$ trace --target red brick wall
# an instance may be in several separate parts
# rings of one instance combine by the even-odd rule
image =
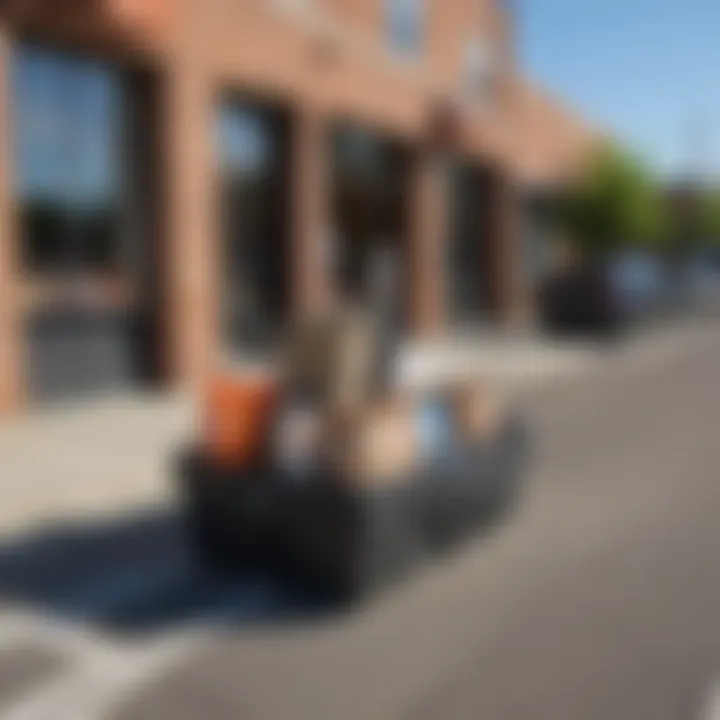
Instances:
[[[168,76],[166,89],[165,124],[166,147],[165,156],[166,207],[165,226],[167,230],[164,258],[167,336],[166,365],[172,378],[184,383],[197,383],[205,378],[217,360],[219,312],[218,295],[219,215],[213,167],[212,130],[214,120],[211,87],[202,72],[190,62],[180,58]]]
[[[479,38],[486,39],[498,48],[498,52],[509,69],[514,65],[514,53],[511,20],[499,0],[425,0],[425,47],[416,62],[425,69],[429,68],[447,88],[459,82],[462,68],[464,48],[469,41]],[[383,50],[389,50],[386,24],[387,0],[318,0],[318,4],[361,33]]]
[[[411,321],[417,332],[425,336],[435,335],[442,331],[445,319],[445,301],[446,289],[444,239],[448,223],[446,197],[446,175],[441,156],[435,153],[429,148],[423,148],[417,151],[413,160],[411,191],[409,207],[411,212],[410,235],[412,250],[410,260]]]
[[[481,40],[491,45],[504,65],[508,65],[512,55],[504,11],[496,0],[456,0],[450,2],[439,0],[429,2],[429,32],[428,41],[429,59],[432,67],[442,82],[449,86],[460,84],[467,45],[473,40]]]
[[[292,116],[293,127],[291,168],[292,216],[290,227],[293,248],[292,297],[295,317],[302,318],[321,312],[333,302],[334,292],[328,244],[331,240],[329,223],[331,194],[329,145],[327,141],[328,126],[325,117],[310,105],[301,105]]]
[[[10,39],[5,28],[0,21],[0,414],[19,408],[22,396],[21,346],[17,264],[16,260],[17,250],[14,211],[11,193],[11,154],[12,142],[9,101]]]

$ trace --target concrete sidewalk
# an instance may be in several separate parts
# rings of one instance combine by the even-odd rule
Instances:
[[[599,359],[598,348],[586,343],[559,343],[535,334],[526,333],[522,334],[502,334],[459,337],[451,341],[417,344],[408,349],[399,373],[400,381],[407,386],[421,386],[459,375],[486,379],[493,386],[512,394],[542,384],[581,373],[590,369]]]
[[[171,504],[173,496],[172,476],[169,470],[173,452],[192,432],[194,417],[191,400],[181,397],[156,397],[130,394],[33,412],[0,427],[0,537],[54,523]],[[450,342],[414,347],[407,353],[400,372],[403,384],[420,386],[457,373],[482,376],[514,400],[520,400],[527,391],[619,363],[640,367],[698,344],[707,327],[697,323],[651,332],[629,341],[614,352],[584,344],[559,344],[533,336],[468,337]]]
[[[193,422],[191,404],[183,397],[157,397],[131,393],[72,405],[33,411],[0,427],[0,535],[27,530],[55,521],[72,520],[91,515],[121,513],[130,509],[167,503],[171,491],[167,469],[173,451],[191,431]]]
[[[531,329],[517,332],[469,333],[449,341],[418,343],[408,347],[399,374],[401,382],[409,386],[420,386],[458,375],[486,378],[491,385],[504,391],[511,396],[521,397],[529,390],[590,372],[655,362],[665,362],[701,344],[720,329],[720,316],[698,316],[648,324],[615,340],[559,340],[547,337]]]

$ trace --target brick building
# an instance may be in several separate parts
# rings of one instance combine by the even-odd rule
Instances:
[[[527,84],[518,77],[511,3],[490,0],[4,0],[0,12],[0,409],[7,413],[35,400],[133,382],[180,384],[200,382],[222,358],[267,347],[288,318],[327,306],[341,295],[367,293],[367,271],[377,250],[389,251],[397,261],[400,315],[408,331],[431,334],[454,322],[506,321],[522,314],[525,303],[519,226],[524,175],[562,151],[555,139],[538,149],[536,131],[564,136],[527,115]]]
[[[605,139],[606,135],[575,114],[556,98],[521,77],[517,79],[515,93],[515,110],[518,127],[512,153],[513,163],[512,172],[521,201],[523,229],[522,233],[524,268],[523,276],[525,287],[530,290],[540,281],[552,263],[554,238],[553,203],[576,179],[583,170],[592,154]]]

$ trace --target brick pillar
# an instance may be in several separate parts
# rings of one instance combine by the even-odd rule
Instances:
[[[20,408],[24,394],[24,379],[22,369],[22,322],[18,291],[19,281],[17,234],[13,201],[11,195],[12,155],[12,140],[10,88],[11,40],[8,30],[0,22],[0,415],[12,413]]]
[[[330,203],[330,147],[327,123],[319,112],[307,107],[301,107],[293,116],[291,164],[291,208],[290,241],[292,245],[291,257],[292,313],[297,319],[322,312],[330,307],[334,296],[332,259],[335,249],[330,245],[335,239],[332,235]]]
[[[167,189],[165,224],[166,237],[164,258],[167,302],[164,309],[166,333],[166,367],[170,380],[181,386],[195,386],[207,379],[218,361],[220,332],[219,305],[219,249],[220,245],[219,204],[216,200],[216,174],[213,166],[214,110],[212,84],[195,63],[177,59],[168,72],[163,120],[166,131],[165,181]]]
[[[415,333],[422,336],[434,335],[442,331],[445,323],[445,302],[447,222],[447,175],[441,154],[428,150],[421,150],[413,160],[409,209],[410,215],[409,229],[410,311],[411,326]]]
[[[526,289],[524,283],[522,248],[522,231],[521,196],[511,177],[497,170],[492,176],[490,209],[491,215],[491,232],[492,284],[495,310],[499,321],[505,324],[514,325],[521,323],[525,320],[528,308]]]

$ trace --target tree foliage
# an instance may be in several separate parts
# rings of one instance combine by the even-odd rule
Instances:
[[[629,246],[650,246],[661,240],[666,231],[665,211],[660,192],[652,175],[638,159],[616,145],[609,144],[604,146],[593,156],[582,178],[566,195],[560,206],[560,226],[569,240],[587,254],[603,256]]]
[[[698,199],[697,220],[697,232],[698,240],[704,244],[720,245],[720,191],[716,188],[710,188],[703,191]]]

